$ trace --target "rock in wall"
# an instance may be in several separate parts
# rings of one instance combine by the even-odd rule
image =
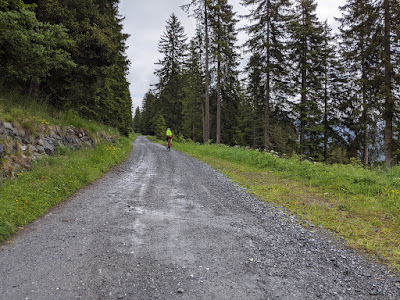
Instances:
[[[15,177],[17,173],[30,168],[34,160],[44,155],[53,155],[57,147],[68,147],[75,150],[85,147],[90,147],[94,148],[96,144],[95,140],[90,137],[85,130],[71,126],[64,129],[59,126],[52,126],[48,125],[40,127],[35,133],[29,132],[20,125],[15,123],[11,123],[0,120],[0,177]],[[113,140],[110,136],[102,134],[102,139]]]

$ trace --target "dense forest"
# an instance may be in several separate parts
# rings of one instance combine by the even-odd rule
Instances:
[[[242,4],[251,12],[246,16],[238,16],[227,0],[189,0],[182,8],[197,21],[197,31],[191,39],[187,37],[185,30],[176,16],[172,14],[166,24],[165,30],[159,41],[159,51],[163,57],[156,65],[156,73],[158,80],[145,96],[141,107],[136,109],[134,119],[134,130],[147,134],[161,134],[166,126],[173,128],[175,135],[198,142],[248,146],[285,155],[297,154],[304,158],[331,163],[346,163],[356,159],[367,165],[384,160],[387,168],[400,161],[398,108],[400,89],[400,2],[396,0],[349,0],[340,8],[342,15],[338,18],[339,28],[335,33],[326,21],[319,20],[316,14],[317,2],[313,0],[243,0]],[[240,30],[246,31],[248,39],[244,45],[238,45],[237,36]],[[243,70],[238,69],[243,55],[249,58]],[[238,18],[245,18],[247,25],[239,29]]]
[[[129,62],[125,54],[127,35],[122,33],[122,20],[118,13],[118,0],[0,0],[0,88],[18,90],[62,110],[73,110],[85,117],[118,128],[123,135],[132,130],[132,106],[128,83],[126,78]]]

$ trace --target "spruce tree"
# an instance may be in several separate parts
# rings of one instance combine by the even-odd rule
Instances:
[[[390,167],[394,164],[393,157],[394,146],[395,144],[393,123],[395,119],[395,114],[396,104],[399,100],[398,88],[400,88],[399,77],[399,68],[398,63],[400,54],[399,33],[399,27],[398,23],[400,14],[400,4],[398,0],[382,0],[374,2],[379,12],[380,22],[378,26],[379,32],[378,34],[382,37],[379,44],[380,55],[382,62],[380,93],[384,101],[382,111],[383,118],[385,123],[384,133],[385,163],[386,167]]]
[[[135,111],[134,117],[133,120],[133,128],[136,133],[142,132],[141,131],[141,112],[139,107],[137,107]]]
[[[35,10],[38,20],[44,23],[61,24],[67,28],[70,36],[74,42],[68,49],[74,62],[78,66],[70,71],[58,71],[50,72],[49,78],[42,86],[42,90],[48,95],[53,105],[66,109],[74,109],[85,116],[116,127],[126,135],[132,126],[131,98],[129,92],[129,85],[126,78],[129,62],[125,54],[127,34],[122,34],[122,20],[118,14],[118,0],[68,0],[60,1],[30,0],[26,3],[35,4]]]
[[[186,65],[186,69],[183,75],[185,84],[184,85],[184,93],[182,117],[183,117],[183,125],[182,132],[184,136],[189,137],[195,142],[202,141],[203,133],[202,125],[204,121],[204,103],[203,99],[204,91],[204,79],[202,59],[202,40],[200,28],[196,32],[196,34],[190,42],[188,59]]]
[[[321,147],[321,143],[323,128],[323,113],[321,109],[322,87],[324,69],[322,61],[323,29],[322,25],[316,15],[316,2],[313,0],[296,0],[291,20],[288,27],[289,33],[289,38],[288,45],[290,49],[290,56],[293,69],[291,79],[294,96],[300,96],[299,101],[294,105],[299,117],[300,153],[301,157],[307,155],[318,160],[322,155]]]
[[[246,30],[249,35],[249,40],[245,43],[251,53],[257,54],[260,63],[263,67],[262,77],[264,82],[264,147],[268,152],[271,148],[270,133],[271,103],[274,100],[272,94],[276,97],[284,97],[284,89],[283,79],[286,73],[284,59],[285,55],[284,51],[285,47],[285,32],[287,17],[287,10],[289,6],[289,1],[285,0],[244,0],[243,4],[250,8],[250,14],[246,16],[251,24],[245,27]]]
[[[378,65],[377,44],[376,33],[378,16],[377,11],[370,0],[349,0],[344,6],[340,7],[342,13],[342,17],[338,19],[340,23],[341,54],[346,62],[347,70],[349,73],[348,80],[348,98],[342,105],[342,111],[353,112],[345,117],[349,118],[348,127],[358,136],[355,140],[361,141],[363,152],[363,160],[365,165],[369,164],[370,130],[374,105],[377,109],[377,90],[374,83]],[[355,151],[359,147],[355,144]]]
[[[156,85],[156,89],[161,105],[160,109],[163,116],[168,127],[173,127],[176,131],[180,131],[182,127],[182,108],[183,90],[184,84],[182,76],[185,68],[185,64],[187,53],[187,38],[183,27],[175,14],[172,14],[167,22],[166,29],[159,42],[158,50],[164,56],[157,63],[160,67],[155,73],[158,77],[159,81]]]
[[[216,68],[215,74],[216,80],[215,84],[216,100],[216,143],[218,144],[223,141],[228,144],[233,143],[235,128],[237,122],[236,118],[237,114],[239,101],[238,96],[238,73],[237,69],[238,65],[238,56],[236,52],[235,44],[237,40],[237,32],[235,26],[237,22],[232,6],[228,4],[228,0],[216,0],[212,3],[210,16],[211,38],[211,46],[213,58],[215,62]],[[226,138],[222,138],[222,133],[226,134]]]
[[[254,148],[264,145],[264,130],[265,92],[264,75],[265,65],[264,67],[265,62],[259,52],[255,52],[251,56],[245,69],[247,74],[246,89],[247,95],[245,105],[247,106],[245,110],[241,109],[247,114],[242,115],[243,120],[246,120],[245,125],[241,126],[248,136],[244,141],[246,145],[250,144]],[[268,137],[271,135],[268,132]],[[269,127],[269,121],[268,123],[268,129]],[[270,145],[269,141],[267,145]]]
[[[338,134],[336,128],[338,128],[340,120],[340,111],[338,110],[338,106],[343,97],[343,86],[346,81],[344,74],[344,66],[340,63],[340,59],[338,55],[337,44],[335,39],[331,33],[332,30],[326,20],[323,24],[323,40],[321,54],[323,71],[322,86],[323,92],[322,92],[323,120],[323,158],[324,162],[328,162],[328,155],[331,145],[337,143]]]
[[[148,91],[145,95],[143,99],[142,107],[141,118],[140,130],[142,134],[147,135],[154,135],[155,133],[155,122],[160,115],[159,106],[159,101],[152,91]]]
[[[195,17],[200,25],[201,25],[204,38],[204,69],[205,76],[204,111],[203,134],[203,142],[206,143],[210,140],[210,83],[209,60],[210,53],[209,44],[209,25],[210,5],[213,0],[191,0],[190,3],[182,6],[182,9],[188,12],[193,11]]]

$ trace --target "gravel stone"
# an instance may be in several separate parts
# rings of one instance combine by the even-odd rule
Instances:
[[[47,215],[28,226],[10,243],[0,248],[0,299],[122,299],[230,299],[400,299],[399,274],[391,273],[383,266],[348,249],[328,233],[316,229],[308,230],[282,209],[263,203],[208,166],[172,149],[169,153],[164,146],[151,143],[142,136],[135,141],[131,157],[93,184],[77,193],[66,202],[51,210]]]

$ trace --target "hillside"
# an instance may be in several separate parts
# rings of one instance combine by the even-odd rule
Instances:
[[[129,91],[129,84],[126,78],[129,62],[125,54],[125,41],[129,35],[122,33],[121,18],[118,13],[118,1],[109,2],[84,0],[80,1],[37,1],[7,0],[0,2],[0,74],[0,87],[21,91],[37,98],[44,99],[54,107],[64,110],[72,109],[81,115],[116,128],[124,134],[129,135],[132,121],[131,112],[132,103]]]
[[[52,206],[63,201],[79,189],[100,177],[112,167],[126,158],[131,149],[132,138],[121,136],[117,129],[84,119],[72,111],[64,112],[56,110],[50,106],[18,93],[7,93],[3,91],[0,95],[0,220],[0,242],[2,242],[28,223],[47,212]]]

